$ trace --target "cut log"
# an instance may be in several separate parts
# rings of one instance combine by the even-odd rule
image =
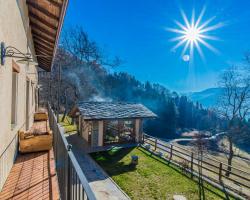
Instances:
[[[48,120],[48,114],[45,112],[38,112],[34,114],[34,121],[44,121]]]
[[[19,151],[22,153],[35,152],[49,150],[52,148],[52,139],[53,141],[52,131],[49,131],[46,133],[38,135],[35,135],[31,133],[21,131],[23,132],[19,132]]]

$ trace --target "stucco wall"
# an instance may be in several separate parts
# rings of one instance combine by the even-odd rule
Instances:
[[[26,89],[27,79],[30,85],[33,81],[33,86],[35,89],[37,82],[37,71],[35,66],[26,66],[22,64],[18,64],[20,68],[20,73],[18,73],[18,81],[17,104],[17,122],[14,128],[11,127],[11,112],[12,78],[12,58],[6,58],[4,67],[0,65],[0,156],[0,189],[12,165],[14,158],[14,151],[8,151],[10,146],[15,144],[11,143],[17,134],[18,130],[25,129],[26,121]],[[33,54],[33,50],[32,42],[27,14],[27,8],[24,0],[16,1],[18,0],[0,0],[0,42],[4,42],[6,46],[12,45],[23,52],[31,51]],[[29,126],[32,126],[33,115],[35,108],[35,102],[32,106],[32,92],[30,87],[29,97],[30,101],[29,108]],[[10,154],[7,156],[3,154]]]

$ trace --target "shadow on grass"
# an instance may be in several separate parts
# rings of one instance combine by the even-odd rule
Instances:
[[[163,164],[168,166],[178,173],[186,177],[191,181],[196,183],[198,185],[199,189],[200,197],[203,196],[205,196],[204,188],[205,189],[210,192],[222,199],[226,199],[226,200],[230,199],[229,196],[229,194],[224,190],[222,191],[216,188],[217,191],[220,191],[224,193],[225,195],[225,196],[209,188],[203,184],[203,180],[200,181],[202,181],[200,185],[195,178],[191,178],[189,174],[184,174],[179,167],[176,166],[169,161],[171,160],[165,160],[159,157],[158,157],[152,153],[140,147],[137,149],[139,150],[147,156],[156,160],[162,163]],[[204,195],[202,195],[203,193]],[[202,199],[201,197],[200,199]]]
[[[131,147],[133,148],[113,148],[108,151],[99,152],[93,153],[90,154],[93,159],[100,165],[101,165],[104,170],[110,175],[113,176],[118,175],[132,171],[136,170],[136,165],[126,164],[123,162],[118,162],[121,160],[131,152],[136,147]]]

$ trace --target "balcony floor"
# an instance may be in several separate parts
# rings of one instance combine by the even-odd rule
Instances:
[[[26,199],[59,199],[59,195],[54,161],[53,150],[48,151],[35,153],[23,154],[19,154],[14,164],[2,190],[0,194],[0,200],[15,199],[21,200]]]

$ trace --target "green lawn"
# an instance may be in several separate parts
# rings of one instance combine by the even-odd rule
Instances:
[[[65,117],[64,121],[62,121],[62,115],[59,116],[60,125],[62,125],[65,131],[65,133],[76,131],[77,131],[77,128],[75,124],[72,125],[71,122],[72,122],[72,118],[71,118],[68,116]]]
[[[152,199],[173,199],[173,194],[181,194],[187,197],[188,200],[199,200],[199,188],[197,183],[181,173],[180,169],[168,164],[167,162],[155,156],[153,156],[147,151],[140,147],[138,148],[120,149],[116,148],[112,150],[105,152],[94,153],[90,155],[104,168],[104,169],[123,190],[133,199],[149,200]],[[225,195],[210,185],[204,184],[205,199],[211,200],[220,199],[225,199]],[[139,156],[139,163],[136,168],[130,165],[131,155],[135,155]]]

